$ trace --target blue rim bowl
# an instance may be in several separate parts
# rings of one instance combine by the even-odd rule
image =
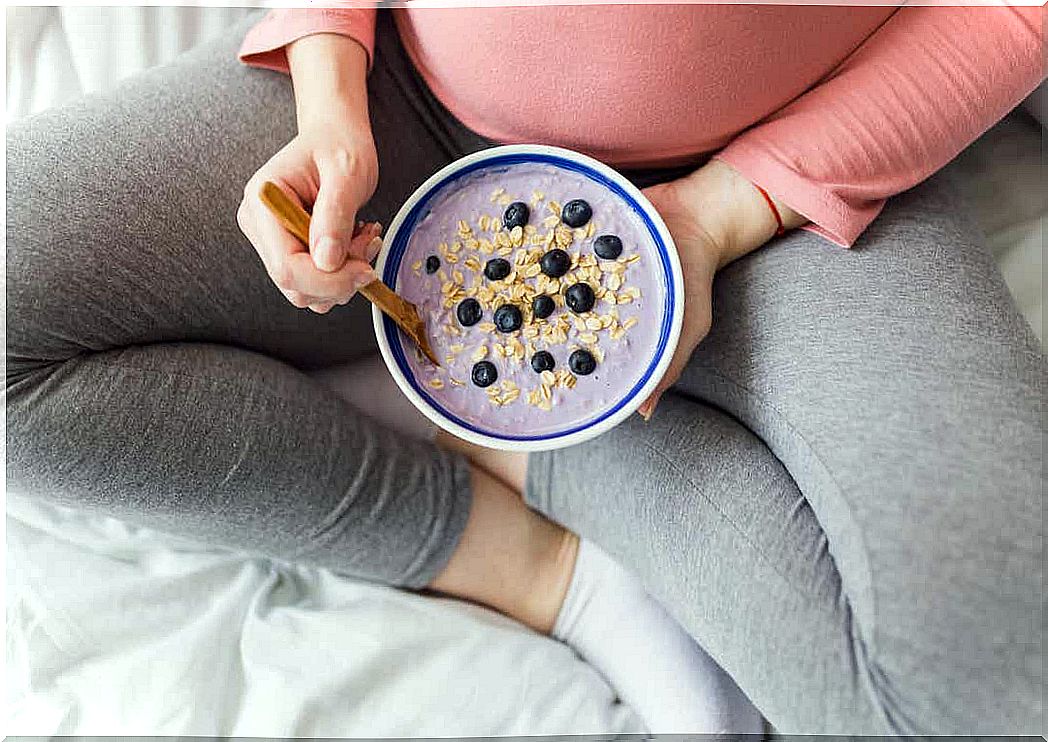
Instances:
[[[638,215],[650,235],[659,258],[666,290],[656,351],[641,377],[615,404],[595,417],[550,433],[530,435],[516,435],[485,429],[462,418],[436,401],[414,377],[405,354],[405,344],[411,344],[390,319],[373,306],[373,318],[377,341],[384,360],[400,389],[423,414],[441,428],[462,439],[489,448],[517,451],[548,450],[578,444],[609,430],[634,412],[650,394],[664,374],[677,345],[683,316],[684,295],[682,273],[675,245],[664,222],[644,195],[622,175],[597,160],[567,149],[541,145],[507,145],[490,148],[468,155],[447,165],[424,182],[402,206],[386,233],[383,247],[377,259],[376,270],[384,282],[395,290],[401,264],[416,223],[425,215],[434,196],[459,178],[482,169],[527,164],[553,165],[588,177],[613,192]]]

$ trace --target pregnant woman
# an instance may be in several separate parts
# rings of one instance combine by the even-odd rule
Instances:
[[[674,705],[630,684],[632,651],[697,708],[674,718],[739,732],[754,728],[739,689],[694,646],[686,649],[644,589],[656,596],[773,724],[787,732],[918,733],[1039,732],[1041,725],[1042,451],[1045,359],[948,183],[933,174],[1041,81],[1044,9],[648,5],[398,10],[282,9],[114,92],[24,121],[8,131],[8,481],[17,490],[168,530],[408,588],[428,588],[482,602],[567,641],[594,663],[655,728],[673,725]],[[527,458],[473,450],[452,440],[412,440],[347,402],[310,373],[373,353],[369,306],[352,294],[368,277],[379,228],[426,176],[453,159],[494,142],[561,144],[604,159],[644,186],[674,234],[686,272],[687,314],[681,345],[667,378],[636,419],[587,444]],[[308,253],[262,209],[256,193],[262,180],[274,179],[314,212]],[[639,576],[642,589],[596,543]]]

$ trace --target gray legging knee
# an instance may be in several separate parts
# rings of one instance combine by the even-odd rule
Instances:
[[[536,457],[529,468],[529,499],[536,507],[599,542],[635,568],[782,732],[1035,733],[1042,728],[1043,441],[1044,354],[1017,311],[990,257],[958,215],[964,210],[940,178],[894,200],[853,251],[843,251],[806,232],[792,234],[729,267],[717,278],[713,331],[700,347],[679,385],[648,425],[636,420],[589,444]]]
[[[312,563],[371,580],[413,587],[428,585],[450,557],[468,515],[471,499],[467,463],[427,443],[402,440],[302,373],[375,351],[369,304],[360,298],[324,317],[292,308],[276,290],[235,221],[236,209],[249,176],[295,134],[294,99],[287,76],[246,68],[235,59],[247,22],[219,41],[130,81],[112,93],[27,119],[7,129],[8,195],[7,473],[12,489],[210,541]],[[379,56],[371,75],[370,109],[383,164],[382,185],[363,216],[384,221],[428,173],[484,142],[444,116],[401,54],[394,32],[384,23]]]

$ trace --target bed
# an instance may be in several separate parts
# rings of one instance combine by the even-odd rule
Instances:
[[[565,647],[485,609],[454,601],[428,598],[346,579],[326,571],[212,548],[108,519],[45,504],[27,493],[7,493],[7,733],[15,735],[180,735],[357,737],[612,734],[644,731],[636,715],[618,702],[600,676]],[[85,93],[106,89],[125,76],[158,63],[217,33],[250,11],[244,8],[164,7],[7,8],[7,121]],[[989,239],[1022,311],[1043,339],[1041,237],[1048,205],[1048,189],[1041,169],[1040,128],[1033,116],[1018,110],[951,164]]]

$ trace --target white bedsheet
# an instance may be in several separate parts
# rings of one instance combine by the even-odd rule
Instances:
[[[6,93],[6,120],[10,121],[68,100],[78,95],[109,89],[120,80],[141,70],[171,60],[181,52],[217,35],[250,12],[251,8],[135,6],[107,7],[8,7],[6,33],[7,86]]]
[[[8,494],[7,649],[9,734],[308,736],[442,736],[644,732],[640,721],[619,703],[597,673],[579,661],[568,648],[485,609],[456,601],[423,597],[340,578],[330,572],[237,554]]]

